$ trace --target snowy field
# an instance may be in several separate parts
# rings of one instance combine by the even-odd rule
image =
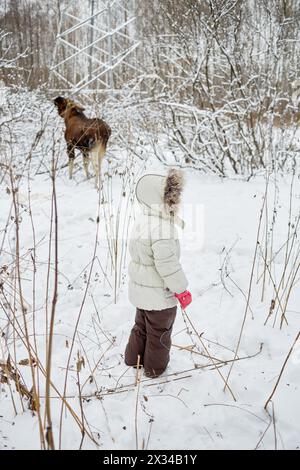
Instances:
[[[165,0],[159,1],[125,0],[84,0],[80,2],[48,0],[7,0],[0,2],[0,449],[177,450],[283,450],[300,448],[300,79],[300,28],[299,1]],[[179,307],[172,337],[171,362],[163,375],[155,379],[124,365],[124,352],[136,314],[127,297],[130,231],[141,210],[135,200],[135,184],[144,173],[167,173],[172,166],[185,172],[186,186],[180,215],[186,224],[181,236],[181,259],[194,300],[185,313]],[[103,119],[112,131],[102,169],[102,191],[96,191],[93,179],[85,179],[81,155],[76,157],[73,180],[69,180],[66,141],[91,148],[95,118]],[[107,141],[108,127],[99,126],[96,140]]]
[[[133,188],[138,177],[145,171],[163,172],[154,159],[144,167],[139,163],[127,168],[126,174],[116,171],[106,174],[101,202],[92,181],[85,181],[81,172],[77,172],[73,181],[67,180],[67,170],[60,171],[56,181],[58,213],[58,296],[55,318],[51,381],[51,406],[55,445],[64,449],[241,449],[299,449],[300,445],[300,341],[295,345],[274,395],[266,410],[264,406],[274,388],[285,360],[299,331],[300,320],[299,277],[292,260],[299,263],[299,240],[296,236],[283,283],[278,292],[281,303],[274,296],[274,284],[278,287],[286,261],[286,240],[297,228],[293,223],[299,211],[300,186],[298,178],[270,176],[267,198],[265,177],[255,177],[248,182],[229,178],[223,180],[187,170],[182,216],[188,225],[182,239],[182,260],[194,301],[187,311],[188,319],[178,310],[174,331],[171,361],[167,371],[159,379],[148,379],[142,375],[137,385],[135,372],[123,364],[124,348],[134,320],[134,309],[127,300],[127,241],[131,223],[138,210],[133,204]],[[41,416],[44,421],[45,386],[43,374],[54,285],[54,229],[50,246],[52,182],[46,174],[21,181],[18,196],[20,207],[20,264],[23,295],[30,338],[39,366],[34,367],[41,403]],[[0,191],[1,301],[0,324],[1,339],[0,362],[5,363],[9,355],[27,389],[32,387],[30,367],[19,362],[29,357],[24,342],[24,320],[19,303],[19,286],[10,267],[15,254],[15,227],[11,191],[3,183]],[[0,401],[0,449],[40,449],[38,418],[29,410],[27,397],[21,398],[12,379],[6,384],[2,374]],[[246,319],[240,345],[235,354],[246,311]],[[12,318],[8,303],[15,305],[16,318]],[[272,261],[266,269],[263,262],[264,253]],[[266,323],[273,298],[276,305]],[[97,219],[100,206],[100,220],[97,240]],[[282,309],[286,315],[280,329]],[[224,384],[229,373],[228,387],[224,392]],[[65,395],[65,407],[58,395]],[[262,208],[261,224],[257,242],[259,221]]]

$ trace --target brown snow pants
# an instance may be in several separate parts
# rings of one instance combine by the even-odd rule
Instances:
[[[132,330],[125,352],[125,363],[129,366],[136,366],[138,362],[138,356],[140,356],[140,364],[143,365],[146,374],[152,377],[156,377],[163,373],[169,363],[171,343],[171,334],[176,315],[177,307],[171,308],[159,311],[149,311],[138,309],[136,313],[135,324]]]

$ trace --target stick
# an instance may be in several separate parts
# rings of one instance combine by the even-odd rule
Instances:
[[[221,363],[216,363],[212,357],[211,356],[209,351],[204,344],[201,337],[198,333],[196,329],[190,319],[187,315],[184,309],[182,309],[183,314],[185,315],[192,328],[196,334],[200,341],[206,353],[210,359],[213,365],[215,366],[216,370],[220,376],[225,385],[224,386],[224,391],[225,391],[227,387],[232,397],[235,402],[237,401],[231,388],[228,383],[228,382],[220,371],[217,366]],[[237,354],[236,354],[234,359],[236,360],[237,358]]]
[[[137,367],[136,380],[137,392],[136,396],[135,415],[135,428],[136,446],[136,450],[138,450],[138,425],[137,421],[138,409],[138,402],[140,386],[140,371],[139,367],[140,363],[140,355],[138,355]]]
[[[136,376],[135,386],[137,386],[140,380],[139,379],[140,362],[140,355],[138,355],[137,365]]]
[[[246,322],[250,305],[250,301],[252,289],[254,273],[258,252],[259,244],[259,239],[261,230],[262,220],[264,209],[267,201],[269,182],[269,174],[268,176],[265,191],[263,203],[260,214],[259,222],[257,231],[256,244],[254,252],[254,256],[252,266],[248,291],[247,298],[246,306],[242,323],[234,355],[234,359],[237,359],[239,351]],[[230,369],[227,376],[224,389],[225,389],[228,384],[235,362],[232,362]]]
[[[300,331],[299,331],[293,344],[286,358],[282,368],[275,386],[270,396],[266,402],[264,409],[267,410],[268,405],[272,399],[276,391],[282,376],[285,368],[289,359],[298,340],[300,336]]]

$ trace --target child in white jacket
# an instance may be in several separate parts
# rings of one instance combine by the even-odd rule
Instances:
[[[178,299],[183,309],[191,302],[191,295],[187,290],[188,283],[180,263],[180,247],[176,225],[183,227],[183,221],[177,216],[177,212],[183,187],[183,177],[179,171],[171,170],[167,177],[159,175],[145,175],[139,181],[136,187],[136,197],[142,207],[142,213],[135,224],[132,234],[129,247],[131,258],[129,269],[129,298],[131,302],[137,309],[135,322],[125,351],[125,363],[129,366],[137,366],[138,356],[147,376],[156,377],[163,373],[167,366],[170,358],[171,334],[176,315]]]

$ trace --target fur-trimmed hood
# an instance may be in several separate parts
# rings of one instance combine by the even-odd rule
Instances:
[[[183,227],[183,221],[176,216],[180,205],[182,192],[183,191],[184,183],[183,173],[179,170],[171,169],[166,177],[165,176],[154,174],[148,174],[143,176],[138,182],[136,188],[136,196],[139,203],[146,207],[148,210],[164,217],[175,217],[175,222],[176,222]]]

